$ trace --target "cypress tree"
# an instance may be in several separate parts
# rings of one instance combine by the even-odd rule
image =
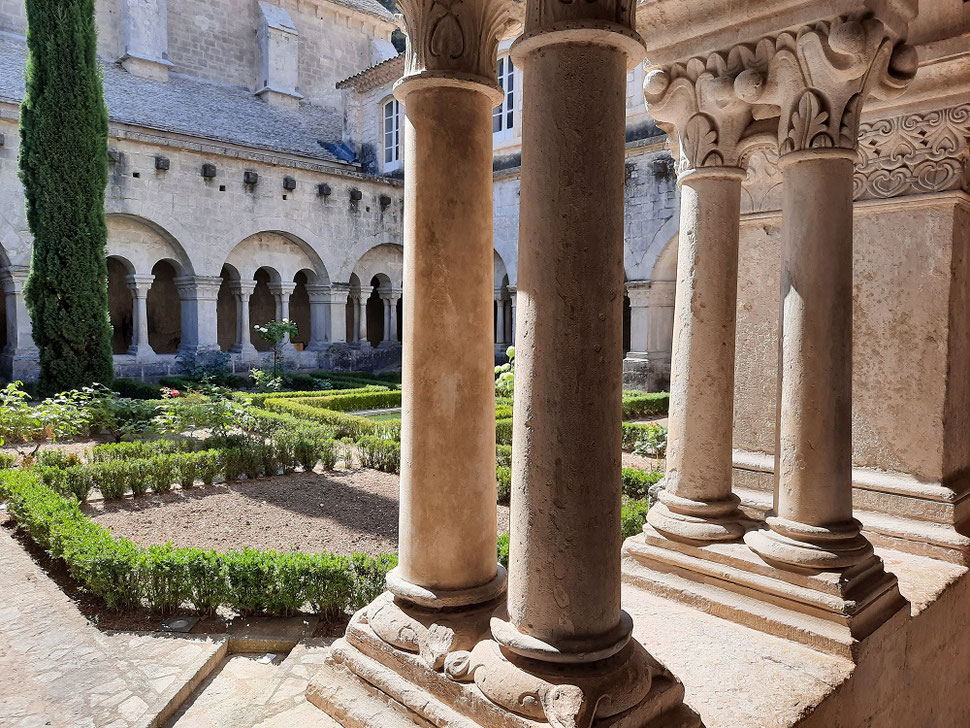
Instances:
[[[26,0],[27,38],[26,92],[20,111],[20,174],[25,188],[27,220],[34,239],[31,266],[25,288],[25,300],[33,322],[33,337],[40,351],[40,391],[46,394],[112,380],[113,370],[107,289],[106,230],[104,199],[107,180],[107,141],[108,119],[96,49],[95,0]]]

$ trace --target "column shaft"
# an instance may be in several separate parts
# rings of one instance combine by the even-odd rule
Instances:
[[[388,341],[393,343],[398,341],[397,310],[399,298],[395,296],[391,296],[389,299],[389,332]]]
[[[416,83],[406,96],[405,247],[404,287],[409,293],[404,302],[407,327],[403,333],[401,498],[398,575],[406,581],[433,589],[465,590],[497,581],[495,528],[496,510],[493,348],[491,341],[492,290],[492,96],[476,89]]]
[[[496,301],[495,344],[501,344],[505,343],[505,306],[504,301],[501,297],[497,297]]]
[[[524,118],[519,249],[518,316],[512,482],[511,548],[508,607],[512,628],[566,653],[585,652],[590,656],[617,638],[620,622],[620,468],[624,137],[626,57],[619,49],[602,45],[577,46],[566,42],[545,47],[524,56]],[[596,128],[589,127],[589,109],[596,109]],[[496,631],[496,640],[508,641]]]
[[[382,298],[384,319],[384,330],[383,343],[389,343],[391,339],[392,299],[389,297]]]
[[[872,547],[862,535],[852,509],[852,309],[853,151],[844,149],[812,150],[783,156],[783,236],[780,339],[781,343],[781,370],[778,405],[778,452],[776,456],[775,515],[767,519],[771,530],[748,533],[746,540],[754,550],[772,562],[817,569],[846,567],[872,557]]]
[[[745,173],[739,168],[719,167],[691,170],[681,177],[681,221],[674,323],[666,474],[659,504],[651,509],[647,519],[654,528],[672,538],[693,541],[735,540],[743,535],[742,517],[737,508],[739,499],[732,494],[732,446],[737,282],[741,184]]]
[[[363,291],[358,294],[357,305],[358,303],[357,320],[357,342],[362,345],[367,345],[367,310],[366,312],[367,297]]]

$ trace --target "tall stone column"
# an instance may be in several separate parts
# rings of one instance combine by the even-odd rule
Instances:
[[[347,305],[350,288],[349,284],[343,283],[332,283],[326,305],[328,309],[329,329],[328,340],[331,345],[350,343],[350,336],[347,330],[346,319]]]
[[[647,350],[648,314],[650,281],[644,280],[637,280],[626,283],[625,290],[630,302],[630,348],[628,356],[646,359]]]
[[[511,342],[515,343],[516,329],[516,317],[517,287],[509,285],[507,289],[509,293],[510,305],[510,327],[509,338]]]
[[[367,337],[367,299],[369,295],[362,290],[357,293],[356,330],[356,341],[359,346],[364,347],[370,346]]]
[[[401,298],[401,291],[398,289],[393,289],[389,297],[389,321],[387,341],[392,344],[396,344],[399,338],[397,314],[398,305]]]
[[[732,492],[732,446],[737,285],[741,187],[746,172],[740,167],[739,142],[752,121],[751,107],[737,96],[730,79],[702,73],[694,82],[682,77],[672,79],[668,70],[657,69],[649,74],[643,87],[649,111],[676,141],[680,167],[681,210],[672,350],[666,474],[659,502],[648,513],[648,526],[673,539],[697,543],[738,540],[744,533],[744,520],[738,508],[739,499]]]
[[[217,311],[218,293],[222,283],[222,277],[194,276],[182,276],[175,279],[176,287],[179,293],[181,304],[181,338],[179,352],[201,352],[218,350]]]
[[[290,320],[289,306],[290,304],[290,297],[295,290],[296,284],[292,282],[278,282],[269,284],[269,290],[274,295],[276,306],[276,321]],[[295,349],[291,343],[289,334],[286,334],[280,348],[288,353],[292,353]]]
[[[242,354],[244,359],[255,358],[258,353],[252,341],[252,330],[250,318],[250,299],[256,285],[256,281],[233,281],[229,287],[235,298],[237,308],[236,325],[236,339],[230,350],[234,353]]]
[[[672,706],[658,694],[681,689],[632,637],[633,621],[620,605],[621,396],[625,110],[627,70],[642,60],[645,48],[634,28],[634,3],[573,3],[527,0],[525,32],[512,47],[515,65],[523,69],[524,91],[518,290],[521,294],[516,342],[508,616],[492,619],[492,641],[479,644],[469,657],[469,671],[485,696],[511,712],[558,726],[587,726],[624,714],[624,725],[646,725]]]
[[[388,346],[391,341],[391,329],[392,307],[392,298],[389,294],[380,296],[383,306],[383,337],[381,343],[382,346]]]
[[[32,324],[23,294],[23,290],[29,270],[27,266],[11,266],[0,272],[0,288],[3,292],[6,310],[7,342],[2,354],[3,375],[12,381],[36,377],[39,370],[39,350],[32,337]]]
[[[328,321],[331,290],[330,286],[320,284],[306,285],[309,301],[310,329],[307,340],[307,351],[321,351],[327,348],[329,339],[329,330]]]
[[[505,302],[503,293],[501,289],[495,289],[495,313],[496,311],[494,328],[495,334],[495,342],[497,351],[506,343],[505,322]]]
[[[141,275],[131,274],[126,277],[125,281],[132,294],[132,304],[133,326],[132,341],[127,353],[140,358],[152,357],[156,354],[149,343],[147,305],[147,296],[154,280],[154,275]]]
[[[783,175],[781,306],[780,334],[781,350],[774,513],[767,518],[768,529],[750,532],[744,540],[766,561],[787,570],[846,570],[839,584],[845,592],[864,577],[871,589],[887,590],[892,577],[875,578],[882,565],[852,514],[852,352],[853,172],[861,107],[870,94],[886,96],[900,93],[915,74],[917,63],[913,49],[903,44],[877,19],[847,22],[800,36],[799,64],[777,56],[766,77],[756,70],[742,72],[735,85],[739,93],[754,103],[774,103],[780,110],[778,145]]]
[[[647,295],[646,326],[646,351],[649,358],[658,368],[668,373],[672,354],[674,311],[676,296],[676,281],[652,280]]]

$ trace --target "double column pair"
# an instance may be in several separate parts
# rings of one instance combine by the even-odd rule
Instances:
[[[404,281],[409,294],[405,302],[399,564],[387,577],[388,592],[356,616],[331,653],[330,673],[312,683],[308,697],[347,725],[356,725],[367,710],[342,678],[342,668],[420,716],[420,725],[533,725],[537,721],[566,726],[644,725],[660,715],[682,710],[683,688],[632,639],[632,620],[620,607],[620,507],[623,207],[626,70],[643,57],[643,43],[633,29],[633,6],[605,11],[601,4],[528,1],[524,34],[512,48],[516,63],[525,73],[519,259],[517,348],[509,573],[496,563],[496,508],[493,343],[492,110],[502,97],[495,72],[497,41],[506,28],[509,4],[480,0],[445,6],[433,0],[400,0],[409,40],[405,76],[394,91],[406,107]]]
[[[886,616],[899,602],[893,579],[886,576],[852,513],[852,284],[853,179],[858,117],[869,93],[899,91],[915,71],[909,49],[891,37],[877,20],[840,22],[800,35],[798,54],[779,47],[763,68],[722,75],[709,71],[694,75],[677,65],[648,74],[644,89],[651,114],[670,128],[680,151],[681,223],[672,366],[667,472],[659,503],[648,513],[648,527],[674,541],[696,546],[741,540],[768,564],[799,574],[844,570],[846,589],[856,576],[868,585],[844,604],[850,612],[879,597]],[[741,514],[731,486],[738,254],[743,153],[758,144],[777,143],[783,177],[780,349],[774,506],[765,527],[757,528]],[[772,107],[781,110],[777,137],[759,135],[754,115]],[[869,618],[863,631],[875,627]]]

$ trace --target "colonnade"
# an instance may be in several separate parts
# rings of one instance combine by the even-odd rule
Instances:
[[[917,69],[911,49],[878,20],[845,20],[804,29],[795,37],[761,42],[758,62],[742,48],[723,53],[730,63],[708,62],[709,73],[692,73],[686,60],[652,71],[644,83],[649,112],[669,131],[680,160],[681,219],[673,339],[667,462],[664,486],[645,526],[646,547],[634,543],[627,549],[660,574],[675,562],[702,582],[709,581],[710,563],[728,553],[749,573],[724,582],[724,588],[762,595],[765,604],[815,616],[842,625],[845,646],[866,636],[902,605],[893,575],[886,573],[852,513],[852,297],[853,173],[861,104],[872,94],[886,96],[901,91]],[[738,508],[739,499],[732,491],[732,443],[740,201],[747,154],[766,144],[778,149],[783,183],[780,340],[774,506],[765,523],[750,521]],[[804,579],[805,592],[795,597],[784,596],[793,573]],[[728,544],[715,554],[705,548],[714,543]],[[773,121],[765,109],[781,110]],[[774,131],[763,132],[769,119]]]
[[[622,718],[624,725],[645,725],[665,713],[682,713],[682,686],[632,638],[632,619],[620,608],[620,466],[625,108],[627,70],[643,59],[644,45],[634,29],[634,6],[527,0],[525,30],[511,52],[525,79],[518,278],[512,301],[517,353],[509,573],[496,564],[494,381],[490,360],[495,336],[492,234],[492,109],[501,97],[495,70],[496,49],[512,4],[475,0],[449,6],[446,25],[435,0],[400,0],[408,37],[406,72],[394,93],[406,105],[405,242],[406,329],[404,339],[399,563],[387,577],[387,592],[356,616],[330,653],[328,669],[311,684],[308,697],[347,725],[374,724],[379,707],[354,690],[354,681],[372,685],[432,724],[518,725],[510,714],[556,725],[583,726]]]

